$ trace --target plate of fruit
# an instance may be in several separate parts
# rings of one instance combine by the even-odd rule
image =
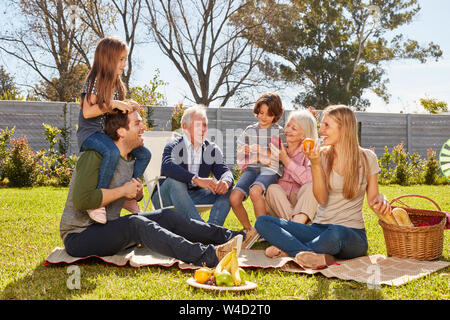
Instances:
[[[256,283],[246,280],[248,277],[247,273],[243,269],[239,267],[237,257],[236,250],[235,248],[224,257],[214,269],[205,267],[196,270],[193,276],[187,280],[188,284],[194,287],[208,290],[231,291],[251,290],[257,287]]]

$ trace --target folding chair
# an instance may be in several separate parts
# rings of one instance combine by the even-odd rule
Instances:
[[[146,131],[143,135],[144,145],[149,148],[152,154],[151,160],[144,173],[144,186],[146,187],[149,194],[147,200],[144,195],[142,202],[144,207],[143,211],[146,212],[150,203],[152,202],[151,197],[156,186],[158,194],[161,209],[177,209],[173,206],[168,206],[164,207],[163,205],[158,181],[161,179],[165,179],[167,177],[160,176],[162,160],[162,157],[165,145],[170,141],[180,136],[180,134],[172,131]],[[196,209],[200,214],[212,208],[212,204],[204,204],[202,205],[196,205]],[[153,202],[152,207],[154,208]]]

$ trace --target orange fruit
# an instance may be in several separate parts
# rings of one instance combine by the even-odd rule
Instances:
[[[314,148],[315,144],[314,140],[309,138],[305,138],[302,142],[303,147],[304,151],[310,152],[313,148]]]
[[[196,281],[197,282],[202,284],[206,282],[209,279],[213,272],[211,269],[204,267],[201,268],[196,270],[194,274],[194,278]]]

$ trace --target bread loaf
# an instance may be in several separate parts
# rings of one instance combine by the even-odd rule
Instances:
[[[392,214],[395,220],[399,226],[414,227],[414,225],[411,221],[407,212],[407,211],[402,208],[395,208],[392,210]]]
[[[397,225],[398,225],[395,219],[392,214],[391,210],[390,210],[385,214],[381,213],[380,211],[375,208],[373,208],[373,210],[378,217],[383,221],[388,224]]]

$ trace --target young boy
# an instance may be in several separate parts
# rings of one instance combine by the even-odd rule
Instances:
[[[258,121],[246,128],[238,140],[237,162],[240,169],[244,171],[236,184],[230,196],[230,204],[236,216],[242,225],[246,234],[245,240],[243,244],[243,248],[249,248],[258,240],[259,236],[255,228],[253,228],[249,220],[248,214],[243,204],[243,202],[249,195],[253,203],[255,216],[258,217],[266,213],[265,205],[264,194],[270,184],[276,183],[279,178],[282,174],[282,169],[278,162],[274,164],[270,158],[270,143],[276,142],[277,143],[283,143],[284,135],[283,128],[277,124],[283,113],[282,101],[277,93],[266,93],[261,96],[255,104],[253,111]]]

